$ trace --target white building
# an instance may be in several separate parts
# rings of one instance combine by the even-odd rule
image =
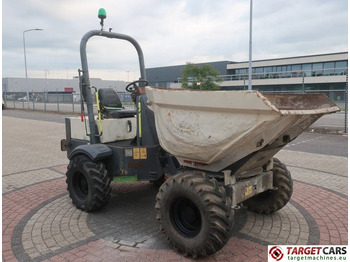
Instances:
[[[264,60],[254,61],[252,63],[253,72],[252,77],[252,84],[253,88],[264,92],[285,91],[295,91],[330,90],[344,90],[347,81],[348,59],[348,52],[328,54],[305,56]],[[248,70],[248,62],[240,62],[238,63],[232,63],[227,65],[227,75],[223,76],[222,89],[243,89],[247,88]]]

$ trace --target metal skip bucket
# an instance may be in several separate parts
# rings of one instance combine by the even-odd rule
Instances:
[[[150,109],[154,111],[157,132],[160,143],[163,149],[175,156],[181,164],[186,166],[191,161],[205,163],[205,170],[218,171],[250,154],[263,148],[282,137],[288,135],[291,141],[298,136],[322,115],[340,111],[339,107],[323,94],[275,94],[263,95],[257,91],[198,91],[178,89],[166,89],[146,87],[146,91]]]

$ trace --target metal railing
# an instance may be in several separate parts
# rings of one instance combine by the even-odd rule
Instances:
[[[61,92],[53,92],[49,93],[45,92],[38,92],[34,93],[32,92],[28,100],[25,92],[8,92],[3,95],[3,100],[6,108],[19,109],[28,110],[28,102],[29,104],[29,110],[41,111],[48,112],[70,113],[74,114],[76,113],[80,113],[81,107],[80,95],[72,93],[64,94]],[[133,107],[133,104],[129,98],[131,93],[118,93],[118,94],[124,106]],[[95,101],[95,97],[93,97],[93,101]]]
[[[293,78],[313,77],[328,76],[334,76],[347,75],[348,67],[344,68],[323,69],[301,70],[284,71],[278,72],[266,72],[252,73],[252,79],[270,79]],[[243,74],[221,75],[222,81],[231,81],[248,80],[248,72]],[[193,82],[198,81],[194,78],[189,78],[188,81]],[[177,81],[181,83],[181,78],[178,78]]]
[[[314,77],[325,76],[332,76],[347,75],[347,68],[335,68],[331,69],[324,69],[302,70],[283,71],[279,72],[265,72],[253,73],[252,75],[252,79],[269,79],[292,78]],[[223,81],[247,80],[248,80],[248,75],[246,72],[245,74],[223,75],[221,77]]]

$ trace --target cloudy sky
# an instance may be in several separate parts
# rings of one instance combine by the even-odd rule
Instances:
[[[28,77],[45,78],[45,70],[49,71],[48,78],[72,78],[80,67],[79,45],[81,38],[87,31],[100,28],[97,12],[100,7],[106,8],[105,29],[111,28],[115,32],[131,35],[140,43],[144,53],[146,68],[182,64],[189,62],[204,62],[225,60],[236,61],[248,61],[249,21],[249,0],[98,0],[2,0],[2,73],[3,77],[24,77],[23,30],[42,27],[43,31],[32,31],[25,34],[27,54]],[[253,0],[253,60],[336,52],[348,51],[348,0]],[[139,77],[137,55],[132,46],[128,42],[95,37],[88,42],[88,53],[90,76],[113,80],[132,80]]]

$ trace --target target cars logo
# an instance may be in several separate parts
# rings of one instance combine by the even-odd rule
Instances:
[[[276,261],[280,261],[283,257],[284,256],[283,252],[281,248],[277,246],[273,246],[273,247],[269,249],[269,255],[272,259]]]
[[[299,245],[291,246],[284,245],[276,246],[268,246],[268,261],[271,262],[298,261],[350,261],[348,258],[347,246],[331,246],[317,245],[319,246],[311,245],[307,246],[307,245],[303,246]]]

